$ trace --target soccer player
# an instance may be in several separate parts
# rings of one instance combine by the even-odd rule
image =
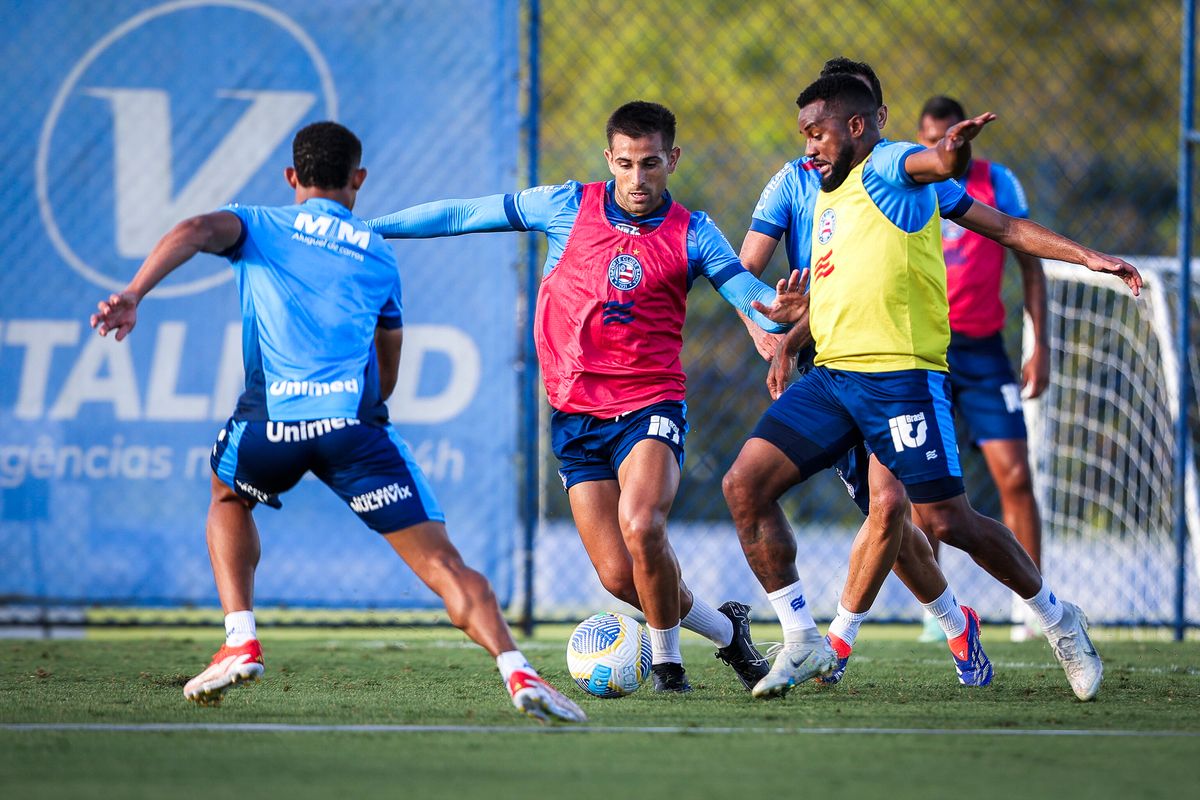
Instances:
[[[301,129],[293,140],[293,161],[283,174],[295,193],[295,205],[278,207],[232,206],[181,221],[158,242],[125,290],[100,302],[90,324],[103,336],[114,330],[118,342],[134,330],[139,303],[161,280],[201,251],[228,257],[237,275],[243,318],[246,388],[212,451],[211,501],[206,528],[212,568],[225,617],[226,641],[207,668],[184,685],[184,697],[201,704],[216,704],[231,685],[260,677],[265,666],[253,615],[253,583],[261,546],[251,510],[260,503],[280,509],[280,496],[311,470],[375,530],[444,602],[450,620],[494,657],[516,709],[540,720],[586,721],[581,709],[539,677],[517,648],[486,578],[466,565],[448,537],[442,512],[408,446],[389,425],[384,402],[396,384],[402,337],[401,293],[396,260],[391,248],[351,212],[365,177],[358,137],[338,123],[318,122]]]
[[[1021,399],[1039,397],[1048,386],[1050,357],[1047,326],[1046,282],[1040,259],[1015,249],[1013,253],[1020,268],[1025,306],[1033,329],[1033,347],[1017,382],[1001,336],[1006,314],[1001,298],[1001,283],[1006,251],[999,243],[947,220],[942,223],[942,246],[946,263],[951,339],[947,354],[954,410],[966,422],[972,442],[979,447],[999,494],[1003,520],[1041,570],[1041,522],[1029,465],[1026,429]],[[1012,172],[1001,164],[973,157],[962,180],[969,195],[1013,217],[1028,218],[1029,211],[1024,190]],[[949,127],[967,118],[961,103],[946,96],[934,96],[925,103],[919,118],[917,142],[930,147],[943,137]],[[1036,635],[1025,606],[1014,596],[1012,640],[1025,641]],[[935,641],[943,635],[927,618],[923,640]],[[936,556],[939,542],[933,538],[931,543]]]
[[[1050,640],[1077,697],[1089,700],[1099,689],[1103,667],[1086,632],[1086,618],[1075,605],[1058,601],[1008,529],[976,513],[965,499],[950,413],[945,354],[950,338],[935,189],[930,185],[962,173],[969,158],[968,143],[995,115],[987,114],[954,125],[936,148],[880,141],[876,99],[862,81],[849,75],[829,75],[809,86],[798,99],[800,129],[808,141],[806,151],[821,179],[812,232],[813,261],[809,321],[817,352],[815,368],[790,387],[767,411],[725,478],[726,496],[748,559],[778,609],[805,607],[801,583],[780,585],[782,555],[796,547],[776,502],[782,494],[864,441],[880,463],[877,468],[903,482],[905,492],[884,497],[875,493],[875,464],[871,465],[872,513],[878,509],[889,521],[885,531],[902,531],[909,500],[928,531],[971,554],[981,565],[1028,601]],[[1023,249],[1119,275],[1136,294],[1142,282],[1136,270],[1125,262],[1088,249],[1028,222],[1022,226],[981,203],[967,209],[980,229],[1007,244],[1024,237]],[[779,696],[802,680],[832,672],[838,657],[818,635],[810,619],[785,622],[785,646],[768,674],[753,690],[757,697]],[[868,608],[905,537],[890,535],[856,540],[846,587],[857,584]]]
[[[679,648],[680,626],[708,637],[748,690],[768,669],[749,636],[748,606],[730,601],[716,609],[686,588],[666,530],[667,517],[679,485],[686,433],[685,377],[680,362],[687,291],[702,276],[730,303],[770,331],[787,330],[772,320],[793,321],[780,304],[764,318],[750,304],[772,301],[777,294],[744,270],[724,236],[704,212],[690,212],[670,196],[666,185],[679,160],[674,114],[659,104],[637,101],[620,106],[608,119],[606,158],[613,180],[532,187],[518,193],[425,203],[367,223],[386,238],[434,237],[493,231],[541,231],[548,237],[548,251],[535,312],[536,347],[553,416],[550,436],[581,540],[606,591],[644,612],[652,644],[654,686],[657,691],[690,692]],[[799,296],[794,275],[789,286],[780,281],[780,299]]]

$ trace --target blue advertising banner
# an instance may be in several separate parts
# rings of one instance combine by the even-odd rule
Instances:
[[[0,197],[9,225],[0,248],[0,596],[70,602],[215,603],[205,539],[212,444],[243,386],[240,317],[230,265],[216,256],[199,256],[166,281],[141,305],[138,328],[122,343],[95,335],[86,322],[97,301],[123,287],[159,237],[180,219],[230,203],[280,205],[293,201],[283,177],[294,131],[313,120],[337,119],[360,135],[368,177],[354,212],[367,218],[431,199],[489,194],[517,189],[517,0],[452,0],[401,4],[336,0],[196,0],[79,2],[15,2],[0,7],[5,69],[1,76],[6,170]],[[468,563],[487,574],[504,602],[510,594],[516,503],[513,463],[516,441],[518,237],[498,235],[463,240],[395,243],[404,288],[405,338],[399,385],[389,405],[394,425],[409,442],[446,511],[448,526]],[[255,589],[260,604],[414,607],[436,605],[436,599],[331,491],[310,477],[283,497],[284,509],[255,511],[264,549]]]

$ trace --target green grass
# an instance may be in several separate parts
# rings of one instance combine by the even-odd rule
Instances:
[[[993,686],[979,691],[960,688],[943,648],[912,643],[910,629],[866,629],[842,686],[822,689],[806,684],[775,703],[753,701],[700,641],[688,638],[684,650],[695,692],[689,696],[658,696],[646,691],[614,702],[585,698],[565,676],[563,628],[547,628],[524,649],[545,675],[582,703],[595,728],[679,726],[692,732],[656,734],[631,731],[552,735],[512,711],[490,659],[449,630],[402,630],[353,632],[263,631],[268,669],[263,683],[232,690],[220,708],[196,708],[182,701],[181,684],[205,664],[220,635],[118,632],[80,641],[0,641],[0,723],[246,723],[506,726],[524,735],[496,733],[233,732],[129,732],[0,730],[0,793],[7,797],[209,797],[236,792],[291,799],[361,794],[412,797],[597,797],[654,796],[743,798],[774,791],[790,796],[835,792],[844,797],[928,798],[967,793],[974,797],[1174,797],[1195,790],[1200,776],[1200,643],[1097,641],[1106,662],[1106,682],[1097,703],[1076,702],[1046,645],[985,642],[998,670]],[[812,734],[814,728],[995,730],[995,734],[888,735],[856,732]],[[1174,732],[1191,736],[1013,736],[1021,730]],[[744,729],[736,734],[703,732],[709,728]]]

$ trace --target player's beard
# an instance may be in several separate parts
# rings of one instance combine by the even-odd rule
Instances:
[[[829,175],[821,181],[822,191],[831,192],[837,189],[844,181],[853,167],[852,163],[854,150],[852,141],[848,140],[844,142],[831,166]]]

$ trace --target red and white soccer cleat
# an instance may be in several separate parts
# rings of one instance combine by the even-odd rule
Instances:
[[[587,722],[586,714],[571,700],[555,689],[539,676],[526,670],[518,669],[511,674],[506,685],[515,707],[520,711],[542,722],[553,720],[568,722]]]
[[[227,689],[239,682],[257,681],[264,672],[264,665],[261,645],[255,638],[241,645],[234,647],[224,645],[219,649],[206,669],[188,681],[184,688],[184,698],[202,705],[218,705]]]

